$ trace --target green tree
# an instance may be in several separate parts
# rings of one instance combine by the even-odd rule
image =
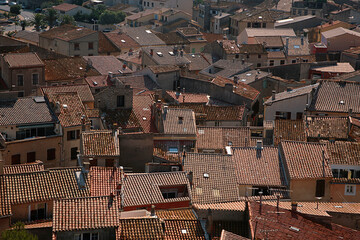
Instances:
[[[101,24],[113,24],[122,22],[125,18],[125,14],[122,12],[114,12],[106,10],[101,14],[99,19]]]
[[[22,222],[17,222],[14,228],[10,230],[5,230],[7,231],[3,232],[2,237],[3,240],[38,240],[37,236],[33,235],[27,231],[25,230],[24,225]]]
[[[60,25],[63,25],[68,24],[75,25],[75,21],[73,16],[67,15],[63,15],[60,19]]]
[[[14,5],[10,7],[10,13],[15,16],[19,15],[21,11],[21,6],[19,5]]]
[[[23,31],[26,29],[24,28],[30,24],[25,20],[22,20],[20,23],[20,27],[21,26]]]
[[[36,30],[36,31],[40,31],[41,28],[46,26],[45,22],[44,19],[45,21],[45,16],[42,14],[39,13],[35,14],[33,19],[31,21],[31,25],[34,25]]]
[[[45,18],[48,25],[49,25],[50,29],[55,26],[56,22],[58,18],[58,16],[56,10],[52,8],[51,8],[47,10]]]

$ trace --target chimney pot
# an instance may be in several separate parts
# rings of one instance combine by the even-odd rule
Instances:
[[[275,100],[275,96],[276,92],[274,89],[272,92],[272,100]]]
[[[151,205],[151,216],[155,216],[155,205]]]
[[[292,202],[291,205],[291,210],[292,212],[296,212],[297,210],[297,202]]]
[[[152,49],[150,49],[150,55],[153,56],[154,52],[154,50]]]
[[[263,146],[262,148],[262,141],[261,140],[257,140],[256,145],[256,149],[258,150],[262,150]]]

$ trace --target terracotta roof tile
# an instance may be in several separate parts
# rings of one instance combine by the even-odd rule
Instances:
[[[235,41],[236,40],[217,40],[217,42],[223,49],[226,53],[227,54],[236,54],[240,53],[240,50],[238,46]]]
[[[218,203],[200,204],[194,204],[194,208],[198,209],[199,210],[209,210],[207,209],[222,211],[241,211],[241,212],[245,211],[246,206],[246,202],[244,201],[237,201],[235,202],[230,202]]]
[[[104,118],[108,128],[111,129],[114,125],[115,124],[123,129],[143,131],[140,122],[139,124],[139,120],[136,115],[132,109],[123,109],[119,110],[108,110],[104,112],[106,114]]]
[[[174,65],[154,65],[152,66],[148,66],[149,69],[155,74],[171,72],[180,71],[180,68],[178,66]]]
[[[83,155],[86,156],[119,156],[119,148],[117,140],[117,136],[113,136],[112,131],[102,130],[96,130],[98,131],[83,132],[82,135],[82,142],[81,140]]]
[[[59,104],[60,102],[60,112],[58,116],[58,118],[60,122],[63,127],[78,126],[82,125],[82,117],[85,117],[85,123],[88,123],[89,121],[86,115],[85,109],[78,94],[76,92],[74,93],[69,92],[65,93],[51,93],[47,94],[47,96],[54,106],[56,108],[57,101]]]
[[[78,7],[79,7],[78,5],[66,3],[63,3],[56,6],[53,6],[53,9],[60,11],[62,11],[66,12]]]
[[[31,163],[21,164],[4,166],[4,169],[3,167],[4,174],[15,174],[26,173],[35,172],[44,171],[44,167],[43,162],[39,161],[35,161],[37,162]]]
[[[80,84],[76,85],[70,85],[52,86],[42,87],[41,89],[44,94],[51,93],[59,93],[74,92],[78,93],[79,96],[82,102],[94,102],[94,98],[88,85],[86,84]]]
[[[207,33],[204,32],[202,33],[204,37],[207,41],[209,43],[210,43],[214,42],[218,40],[221,40],[225,37],[221,34]]]
[[[345,63],[337,63],[333,65],[320,67],[315,67],[311,68],[311,70],[320,72],[335,73],[350,73],[355,71],[355,69],[347,62],[343,62]]]
[[[177,198],[171,198],[165,199],[162,194],[160,188],[162,186],[184,186],[189,190],[190,188],[187,176],[185,172],[170,172],[166,173],[138,173],[126,174],[123,185],[124,189],[124,207],[135,206],[141,206],[161,203],[182,202],[190,201],[190,196],[180,196],[180,192]],[[120,169],[97,167],[91,167],[90,172],[90,190],[91,196],[99,196],[108,195],[112,192],[115,192],[121,180],[121,176]]]
[[[91,229],[109,228],[113,227],[114,228],[119,226],[119,212],[116,196],[111,200],[111,196],[102,196],[98,197],[75,198],[58,200],[54,201],[53,214],[53,232],[86,230]]]
[[[348,118],[342,117],[306,117],[307,121],[305,123],[305,129],[307,137],[312,138],[318,138],[322,139],[326,138],[347,139],[348,137]]]
[[[208,103],[209,99],[209,97],[207,94],[195,93],[182,93],[174,91],[166,91],[166,93],[178,103],[204,103],[204,104]]]
[[[164,234],[162,226],[160,220],[156,218],[144,218],[140,219],[122,219],[120,220],[119,233],[119,239],[129,240],[136,239],[155,239],[153,240],[159,239],[163,240],[164,238]]]
[[[317,88],[319,84],[313,84],[315,85],[310,85],[298,88],[293,89],[289,91],[286,91],[275,94],[275,99],[270,98],[263,104],[268,105],[274,102],[280,101],[291,98],[296,97],[303,95],[310,94],[312,90]]]
[[[98,53],[106,55],[110,53],[115,53],[120,52],[120,49],[110,40],[109,40],[103,32],[99,32],[99,40]]]
[[[156,127],[153,120],[152,113],[152,103],[153,101],[151,96],[147,95],[142,96],[136,95],[134,96],[133,97],[133,111],[137,118],[139,123],[141,126],[142,130],[146,133],[153,132],[157,132]]]
[[[9,68],[18,68],[37,67],[43,67],[44,65],[43,61],[41,60],[37,54],[32,52],[27,52],[29,53],[11,53],[4,55],[4,61],[8,64]]]
[[[83,58],[87,63],[89,65],[102,75],[106,75],[110,72],[117,74],[121,73],[122,74],[130,73],[134,72],[114,56],[109,55],[111,56],[83,56]]]
[[[100,75],[98,76],[90,76],[85,78],[85,80],[89,86],[89,87],[94,88],[99,88],[104,87],[111,86],[114,84],[109,79],[108,75]]]
[[[38,36],[50,39],[59,39],[65,41],[70,41],[74,40],[93,34],[98,34],[97,32],[87,28],[84,28],[71,25],[61,25],[63,26],[56,27],[42,33]]]
[[[349,165],[359,165],[360,163],[360,143],[352,142],[345,142],[341,141],[331,142],[327,141],[326,143],[327,149],[330,159],[330,164]]]
[[[239,53],[248,54],[266,54],[267,52],[265,48],[262,43],[258,44],[242,44],[239,48]]]
[[[189,104],[185,103],[185,104],[176,105],[172,105],[168,107],[171,108],[191,109],[195,112],[195,116],[197,120],[216,121],[242,121],[242,120],[244,116],[245,107],[243,106],[209,106],[202,104]]]
[[[243,237],[239,235],[229,232],[225,230],[222,230],[220,240],[247,240],[248,238]]]
[[[197,219],[192,209],[190,208],[180,208],[182,209],[177,209],[161,210],[157,210],[155,213],[157,217],[166,220],[197,220]]]
[[[185,240],[189,239],[200,240],[205,240],[205,234],[200,222],[201,221],[193,220],[165,220],[165,239],[168,240],[179,240],[177,239]]]
[[[282,140],[302,141],[306,141],[305,131],[304,126],[304,124],[303,120],[292,120],[278,119],[280,120],[275,120],[274,137],[274,143],[276,147]]]
[[[349,109],[352,109],[353,113],[360,113],[360,94],[358,94],[360,91],[360,83],[341,81],[321,81],[321,82],[315,94],[310,106],[310,111],[329,112],[337,112],[348,113]]]
[[[105,33],[106,38],[110,40],[116,47],[120,49],[125,48],[131,48],[135,49],[140,48],[140,45],[129,36],[127,34],[121,33],[113,33],[109,32],[111,33]]]
[[[14,101],[0,101],[0,125],[17,125],[26,124],[47,123],[54,123],[56,118],[54,117],[45,101],[37,102],[31,97],[24,98],[20,98]]]
[[[166,115],[163,109],[163,124],[164,134],[187,134],[196,135],[195,115],[193,111],[189,109],[184,109],[168,108]]]
[[[248,147],[244,148],[233,148],[233,158],[236,173],[237,177],[237,183],[241,185],[264,186],[273,186],[280,187],[285,186],[283,173],[279,163],[278,152],[278,148],[272,147],[263,147],[260,150],[255,147]]]
[[[204,154],[188,153],[184,162],[184,170],[193,172],[192,202],[200,204],[225,202],[238,200],[239,197],[236,183],[234,180],[236,177],[234,170],[234,165],[230,156],[215,154]]]
[[[189,42],[186,38],[182,37],[179,33],[175,32],[170,32],[166,33],[155,33],[157,37],[158,37],[168,45],[188,45],[189,43]]]
[[[332,177],[332,174],[329,162],[329,158],[325,144],[288,141],[282,141],[279,145],[283,159],[284,164],[287,168],[290,179],[322,178],[323,177]]]
[[[297,239],[301,240],[310,239],[330,239],[328,240],[337,239],[349,239],[360,238],[360,234],[359,231],[340,226],[332,223],[328,227],[314,222],[303,217],[301,214],[292,212],[284,209],[279,210],[283,213],[279,214],[277,208],[266,204],[262,204],[260,213],[260,204],[255,202],[249,202],[250,230],[253,237],[255,233],[256,237],[261,239],[265,238],[274,239]],[[254,232],[256,227],[256,233]]]
[[[84,188],[80,188],[75,172],[81,172],[81,168],[62,168],[60,169],[50,169],[43,171],[18,174],[2,175],[0,177],[0,185],[1,193],[5,195],[7,201],[12,205],[36,202],[41,202],[55,199],[81,197],[88,196],[89,192],[87,188],[86,181],[84,183]]]
[[[156,83],[147,76],[141,75],[130,75],[132,76],[117,77],[116,79],[118,80],[125,85],[130,85],[131,88],[135,89],[144,90],[148,90],[161,89]]]
[[[197,149],[209,149],[224,150],[225,146],[240,147],[251,146],[251,133],[249,127],[197,127],[197,140],[196,145]]]
[[[98,109],[85,109],[86,114],[88,118],[99,118],[100,116],[100,110]]]
[[[218,76],[212,80],[212,84],[213,83],[224,88],[226,84],[232,84],[234,87],[234,93],[238,94],[238,95],[242,96],[251,100],[255,100],[258,96],[259,95],[259,91],[252,87],[239,81],[236,83],[234,83],[234,81],[230,79],[219,76]]]
[[[98,76],[100,75],[96,70],[92,69],[88,69],[86,61],[82,58],[78,57],[63,57],[65,58],[51,59],[44,60],[45,66],[45,81],[69,81],[77,79],[81,79],[90,76]]]

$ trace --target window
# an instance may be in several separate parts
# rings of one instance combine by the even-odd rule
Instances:
[[[183,117],[178,117],[178,123],[181,124],[183,123]]]
[[[280,65],[284,65],[285,64],[285,60],[280,60]]]
[[[147,2],[147,6],[149,7],[149,2]]]
[[[297,112],[296,115],[296,119],[301,120],[303,115],[303,113],[301,112]]]
[[[275,119],[277,120],[278,119],[291,119],[291,112],[284,112],[276,111]]]
[[[264,28],[266,28],[266,23],[263,23],[262,26]]]
[[[17,155],[12,155],[11,159],[11,163],[12,165],[19,164],[21,163],[20,158],[21,160],[21,155],[19,154],[15,154]]]
[[[356,185],[345,185],[345,195],[356,195]]]
[[[93,160],[89,160],[90,164],[90,166],[97,166],[98,164],[97,163],[97,159],[91,159]]]
[[[39,83],[39,74],[35,73],[37,74],[32,74],[32,81],[33,85],[38,85]]]
[[[195,53],[195,48],[192,48],[192,53]]]
[[[154,7],[154,3],[153,2],[151,3],[152,7]]]
[[[220,126],[220,121],[215,121],[215,126]]]
[[[46,217],[46,210],[47,204],[45,203],[40,203],[42,204],[29,205],[29,214],[30,212],[29,220],[32,221],[43,219],[47,218]]]
[[[17,85],[19,86],[23,86],[24,84],[24,76],[22,75],[17,75]]]
[[[35,162],[36,158],[36,152],[28,152],[27,155],[27,163]]]
[[[296,60],[292,60],[292,63],[296,63]]]
[[[74,234],[74,240],[98,240],[99,238],[99,234],[97,233],[83,233],[81,234]]]
[[[257,63],[257,67],[261,67],[261,63]]]
[[[314,10],[312,10],[312,15],[316,15],[316,11]]]
[[[55,160],[56,156],[56,149],[54,148],[50,148],[52,149],[47,149],[47,160]]]
[[[258,58],[261,58],[261,54],[258,54]]]
[[[93,49],[93,42],[89,42],[88,45],[88,49],[91,50]]]
[[[117,107],[124,107],[125,103],[125,96],[123,95],[119,95],[121,96],[117,96]]]
[[[178,153],[178,148],[176,147],[169,147],[169,151],[168,149],[169,153]]]
[[[235,57],[237,60],[239,58],[239,54],[236,54]]]
[[[105,166],[108,167],[114,167],[114,159],[106,159],[105,162]]]
[[[18,92],[18,97],[24,97],[24,93],[25,92],[22,91]]]
[[[251,28],[251,23],[249,21],[247,24],[247,28]]]
[[[75,148],[71,148],[71,160],[73,160],[77,159],[78,149],[77,147],[73,147]]]
[[[168,190],[170,191],[162,192],[162,194],[164,199],[175,198],[177,197],[177,193],[176,189],[175,191]]]
[[[316,191],[315,196],[318,197],[323,197],[325,194],[325,180],[317,180],[316,183]]]
[[[74,50],[80,50],[80,44],[78,43],[74,43]]]
[[[269,64],[270,66],[274,66],[274,60],[270,60]]]
[[[67,140],[72,140],[79,139],[80,137],[80,130],[71,130],[73,131],[68,131],[67,134]]]
[[[146,6],[146,1],[144,1],[144,6]]]

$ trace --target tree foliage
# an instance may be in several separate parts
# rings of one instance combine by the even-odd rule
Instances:
[[[56,10],[52,8],[51,8],[47,10],[45,17],[46,21],[50,28],[54,27],[56,24],[56,20],[57,22],[58,16]]]
[[[124,13],[120,11],[118,12],[114,12],[106,10],[101,14],[99,19],[101,24],[113,24],[122,22],[125,18],[125,14]]]
[[[18,5],[14,5],[10,7],[10,13],[16,16],[20,14],[21,10],[21,6],[17,4]]]
[[[64,2],[62,1],[64,0],[49,0],[51,1],[46,1],[41,3],[41,9],[47,9],[53,7],[51,6],[56,6]]]
[[[73,16],[67,15],[63,15],[62,17],[61,15],[60,21],[60,25],[70,24],[71,25],[75,25],[75,21]]]
[[[18,222],[17,224],[16,222],[14,229],[7,230],[4,232],[3,232],[2,236],[1,236],[3,240],[38,240],[37,236],[34,235],[25,230],[24,225],[22,222]]]
[[[32,25],[35,27],[36,31],[40,31],[40,29],[46,27],[45,16],[43,14],[37,13],[37,15],[36,13],[30,23]]]

